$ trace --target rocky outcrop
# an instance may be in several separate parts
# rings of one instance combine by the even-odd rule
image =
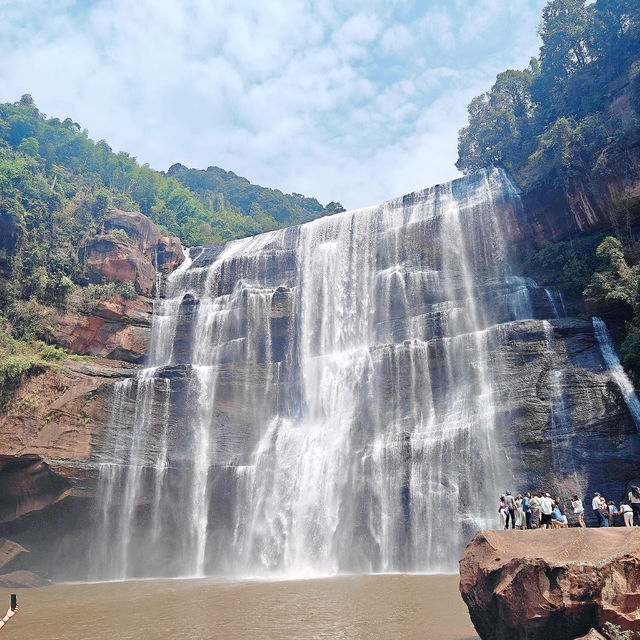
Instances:
[[[117,209],[111,209],[105,216],[103,224],[106,233],[113,231],[124,231],[130,242],[140,253],[146,256],[152,255],[161,239],[161,234],[157,226],[146,216],[139,212],[128,212]]]
[[[8,589],[37,588],[50,585],[53,583],[48,579],[43,577],[35,572],[23,570],[17,570],[6,574],[0,575],[0,588]]]
[[[171,272],[184,261],[184,254],[180,240],[176,237],[162,236],[157,243],[156,260],[156,268],[166,272]]]
[[[55,503],[70,495],[82,496],[93,491],[95,469],[89,465],[93,441],[101,431],[109,415],[112,383],[132,375],[135,371],[130,364],[103,360],[88,362],[67,360],[50,367],[43,373],[26,381],[17,392],[8,411],[0,417],[0,522],[12,520]]]
[[[640,631],[640,528],[593,529],[573,528],[553,531],[480,531],[469,544],[460,560],[460,592],[469,609],[472,621],[482,640],[527,640],[574,639],[589,633],[591,629],[602,629],[608,622],[625,630]]]
[[[13,560],[19,554],[27,550],[19,544],[10,540],[4,538],[0,538],[0,568],[1,568]]]
[[[89,242],[82,251],[89,278],[93,283],[101,283],[113,281],[130,281],[134,283],[137,293],[144,296],[152,295],[156,282],[156,267],[164,271],[169,271],[176,267],[184,258],[179,238],[161,236],[160,230],[150,219],[138,212],[127,212],[114,209],[106,214],[103,225],[104,232]]]
[[[155,282],[155,270],[150,259],[143,254],[125,237],[115,234],[98,236],[87,244],[84,253],[86,266],[89,278],[94,283],[101,283],[113,281],[130,281],[134,283],[137,293],[146,296],[151,296]]]
[[[587,634],[577,639],[578,640],[606,640],[605,637],[596,630],[595,629],[591,629]]]
[[[88,303],[78,300],[75,311],[56,311],[53,324],[53,335],[57,343],[73,354],[89,355],[138,363],[142,361],[146,353],[150,337],[153,304],[150,299],[141,296],[131,300],[121,296],[116,296],[110,299]]]
[[[506,231],[511,240],[512,256],[516,261],[528,252],[539,249],[546,243],[570,239],[582,233],[598,231],[627,231],[640,223],[640,146],[627,150],[624,158],[617,160],[618,171],[616,175],[600,176],[586,176],[573,178],[565,189],[540,186],[521,194],[523,208],[514,213],[511,228]]]

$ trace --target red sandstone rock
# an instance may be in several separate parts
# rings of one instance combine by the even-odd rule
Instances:
[[[131,301],[119,296],[113,299],[101,301],[92,306],[90,313],[71,312],[67,313],[55,312],[53,334],[57,343],[72,353],[93,355],[132,362],[140,362],[145,356],[150,337],[152,308],[152,301],[141,296]]]
[[[127,234],[131,243],[136,247],[141,254],[151,257],[161,239],[161,234],[157,226],[146,216],[139,212],[127,212],[117,209],[112,209],[105,214],[104,225],[105,233],[114,230],[124,230]]]
[[[130,281],[134,283],[138,293],[147,296],[151,296],[155,282],[155,270],[150,258],[144,255],[129,239],[114,234],[99,236],[87,244],[84,252],[85,262],[90,280],[95,283],[100,283],[112,281]]]
[[[471,618],[482,640],[545,640],[578,638],[592,628],[599,629],[607,622],[618,625],[624,630],[640,631],[640,528],[584,529],[577,528],[552,531],[480,531],[467,546],[460,562],[460,591],[469,609]]]
[[[157,263],[157,267],[163,271],[168,272],[172,271],[184,261],[184,255],[181,243],[179,238],[175,237],[164,236],[158,240],[156,257]]]
[[[591,629],[587,634],[576,639],[577,640],[606,640],[605,637],[596,630],[595,629]]]
[[[7,411],[0,415],[0,521],[9,521],[35,510],[41,509],[70,495],[79,496],[85,495],[87,486],[91,484],[94,472],[89,465],[93,440],[108,420],[111,382],[133,374],[132,365],[97,359],[91,362],[63,361],[62,366],[50,367],[43,373],[25,381],[17,391]]]

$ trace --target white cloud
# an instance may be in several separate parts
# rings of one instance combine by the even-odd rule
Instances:
[[[181,3],[155,0],[102,0],[55,3],[0,0],[3,16],[0,26],[0,100],[12,101],[29,91],[45,114],[76,119],[96,139],[104,138],[117,150],[122,149],[161,170],[176,162],[202,167],[217,164],[261,184],[317,196],[321,201],[338,200],[349,206],[361,206],[454,177],[457,131],[464,124],[468,99],[490,86],[497,71],[512,65],[524,66],[536,47],[535,30],[543,0],[478,0],[471,12],[467,4],[417,3],[410,12],[407,3],[363,0],[340,4],[332,0],[189,0]]]

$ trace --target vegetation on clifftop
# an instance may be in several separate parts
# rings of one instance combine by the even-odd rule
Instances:
[[[640,2],[636,0],[551,0],[544,8],[539,32],[542,42],[540,53],[524,70],[509,69],[499,74],[491,90],[473,99],[468,108],[469,124],[460,131],[456,166],[465,173],[492,164],[506,168],[524,190],[552,188],[568,194],[574,181],[603,178],[627,172],[640,145]],[[588,312],[605,316],[623,329],[621,352],[624,367],[640,376],[640,247],[635,230],[621,226],[614,231],[617,237],[597,233],[547,245],[526,260],[524,271],[545,285],[560,289],[573,298],[581,296]]]
[[[115,153],[104,140],[95,142],[71,119],[48,118],[40,112],[28,94],[15,104],[0,104],[0,303],[7,304],[14,300],[34,298],[46,303],[61,302],[75,286],[86,284],[78,257],[78,248],[85,239],[100,232],[102,216],[111,207],[139,211],[150,217],[165,234],[178,236],[185,245],[191,246],[224,241],[307,221],[336,211],[340,203],[330,203],[326,209],[315,199],[257,186],[234,174],[215,167],[200,172],[175,164],[166,175],[139,163],[125,152]]]
[[[465,173],[492,164],[504,166],[525,189],[541,186],[566,187],[570,178],[592,174],[603,175],[618,170],[627,150],[640,144],[640,3],[636,0],[598,0],[591,4],[583,0],[553,0],[545,6],[539,32],[542,42],[539,58],[533,58],[525,70],[509,69],[499,74],[491,90],[473,99],[468,108],[469,124],[460,131],[457,167]]]

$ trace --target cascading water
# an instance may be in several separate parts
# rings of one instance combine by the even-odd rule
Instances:
[[[630,380],[624,371],[614,347],[613,341],[604,321],[601,318],[593,317],[592,322],[593,322],[594,330],[604,361],[611,373],[612,377],[618,386],[637,428],[640,430],[640,401]]]
[[[134,380],[117,384],[99,483],[94,577],[113,578],[152,575],[199,575],[215,572],[237,575],[318,575],[346,571],[454,571],[461,549],[474,530],[495,524],[495,496],[513,481],[493,436],[502,419],[492,373],[505,323],[534,317],[531,299],[536,288],[547,298],[547,317],[559,317],[555,296],[529,280],[509,275],[503,231],[509,214],[520,207],[518,194],[502,170],[489,170],[376,206],[323,218],[305,225],[228,243],[222,248],[190,250],[184,263],[165,282],[165,298],[156,302],[148,367]],[[133,422],[123,421],[122,406],[135,406]]]

